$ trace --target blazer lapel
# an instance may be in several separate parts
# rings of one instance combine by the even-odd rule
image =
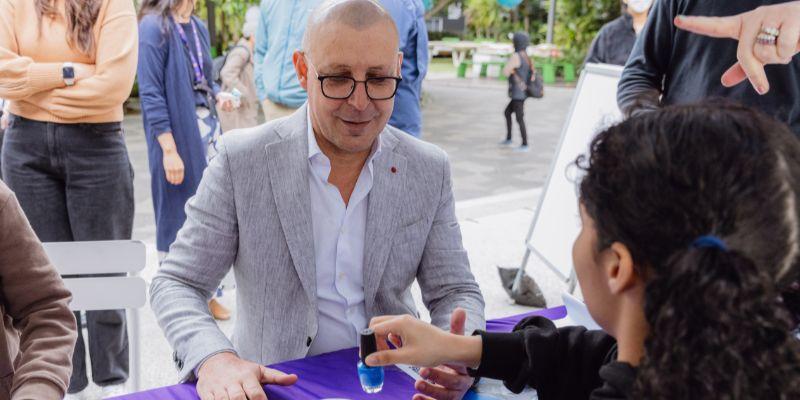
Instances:
[[[398,140],[391,132],[386,129],[380,135],[382,149],[381,153],[374,161],[374,177],[373,186],[370,192],[366,228],[363,272],[364,276],[365,306],[368,314],[374,313],[374,304],[380,281],[385,270],[388,257],[391,247],[391,241],[397,224],[402,195],[405,191],[407,159],[395,151]]]
[[[305,105],[280,125],[275,128],[282,140],[266,146],[267,160],[271,185],[281,224],[289,251],[301,282],[312,307],[316,309],[317,300],[316,293],[316,279],[312,221],[310,209],[310,197],[308,179],[308,154],[306,110]]]

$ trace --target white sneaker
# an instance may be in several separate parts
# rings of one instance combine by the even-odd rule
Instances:
[[[515,152],[529,152],[530,150],[529,146],[527,145],[522,145],[512,150]]]
[[[102,387],[102,398],[105,399],[121,396],[128,394],[126,389],[125,384],[118,384],[116,385],[111,385]]]

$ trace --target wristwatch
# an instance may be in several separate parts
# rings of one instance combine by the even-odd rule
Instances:
[[[67,86],[73,86],[75,83],[75,72],[74,67],[72,62],[65,62],[62,67],[62,76],[64,81]]]

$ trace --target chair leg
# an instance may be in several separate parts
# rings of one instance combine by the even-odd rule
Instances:
[[[128,309],[128,321],[130,341],[130,366],[132,391],[137,392],[141,390],[141,347],[140,326],[139,309]]]

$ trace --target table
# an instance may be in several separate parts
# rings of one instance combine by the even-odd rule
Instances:
[[[411,399],[414,393],[414,379],[396,367],[387,367],[383,390],[377,394],[367,394],[362,391],[356,372],[356,366],[358,358],[358,348],[351,348],[317,356],[274,364],[270,367],[289,373],[297,374],[300,378],[296,384],[288,387],[272,386],[264,386],[265,390],[270,400],[295,400],[335,398],[358,400]],[[199,400],[194,383],[185,383],[141,392],[115,398],[117,400]],[[487,330],[494,332],[510,332],[517,323],[524,318],[536,315],[555,320],[563,318],[567,315],[565,306],[553,308],[487,321]]]

